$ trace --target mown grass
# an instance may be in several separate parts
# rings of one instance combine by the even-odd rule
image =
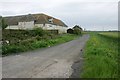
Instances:
[[[74,39],[78,37],[78,35],[68,34],[64,34],[62,35],[55,37],[57,38],[47,39],[39,39],[41,40],[37,39],[28,41],[24,41],[19,43],[7,45],[3,45],[2,48],[2,55],[4,56],[9,55],[15,53],[23,52],[36,49],[39,48],[47,47],[55,45],[62,43],[67,42]]]
[[[118,53],[118,49],[120,49],[120,47],[118,47],[118,38],[114,38],[113,36],[109,37],[107,37],[107,35],[98,34],[98,33],[91,32],[90,35],[91,36],[86,45],[86,47],[84,53],[85,62],[84,63],[84,69],[83,69],[84,71],[82,75],[83,78],[117,78],[118,76],[118,56],[119,58]]]

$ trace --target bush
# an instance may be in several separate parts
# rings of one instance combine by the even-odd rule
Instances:
[[[78,35],[81,34],[82,30],[83,30],[79,25],[75,25],[73,28],[73,33]]]
[[[23,52],[25,48],[24,48],[20,46],[13,45],[9,46],[2,46],[2,55],[9,55],[7,54],[12,53]]]
[[[67,30],[67,33],[74,34],[78,35],[81,34],[82,29],[81,31],[81,29],[77,27],[73,27],[73,29],[71,29],[71,28]]]
[[[2,26],[1,24],[2,28],[3,29],[4,29],[8,26],[5,21],[3,17],[2,19],[1,22]]]
[[[34,30],[36,35],[43,36],[45,33],[45,31],[41,28],[35,28]]]
[[[73,31],[73,33],[77,35],[81,34],[81,31],[79,29],[75,28]]]
[[[44,38],[40,39],[42,38],[39,36],[35,39],[31,39],[19,42],[19,43],[7,45],[3,45],[2,48],[2,55],[5,56],[10,54],[22,52],[32,50],[39,48],[51,46],[62,43],[67,42],[71,40],[72,40],[77,37],[77,35],[67,34],[65,35],[57,36],[51,39],[52,38],[46,39],[42,39]],[[50,37],[48,36],[46,36],[46,38]],[[56,35],[51,35],[54,36]]]
[[[32,46],[35,48],[39,48],[48,46],[46,45],[48,44],[44,41],[34,41],[36,42],[32,43]]]

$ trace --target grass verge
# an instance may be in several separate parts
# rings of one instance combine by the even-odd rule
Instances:
[[[115,38],[111,36],[112,37],[108,37],[105,35],[103,35],[95,33],[91,32],[93,33],[90,33],[91,37],[88,41],[86,45],[86,47],[84,53],[85,62],[84,63],[84,71],[82,75],[83,78],[117,78],[118,76],[118,56],[119,58],[118,53],[118,49],[120,49],[120,47],[118,47],[118,38]]]
[[[14,44],[8,45],[3,45],[2,48],[2,55],[4,56],[9,55],[15,53],[23,52],[36,49],[39,48],[41,48],[55,45],[66,42],[70,41],[78,37],[78,35],[69,34],[66,34],[62,35],[52,39],[46,39],[38,40],[40,39],[36,40],[38,39],[27,41],[26,41]]]

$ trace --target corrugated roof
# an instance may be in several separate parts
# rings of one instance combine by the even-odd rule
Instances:
[[[60,20],[53,17],[49,16],[45,14],[28,14],[28,15],[14,16],[8,17],[4,17],[5,21],[8,25],[18,25],[18,22],[24,22],[31,21],[35,21],[35,24],[45,24],[45,23],[57,25],[63,26],[67,27],[67,25],[63,22]],[[53,21],[54,22],[49,22],[49,18],[50,20],[52,17]]]

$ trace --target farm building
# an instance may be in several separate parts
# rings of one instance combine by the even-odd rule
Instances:
[[[31,30],[35,28],[39,28],[40,27],[45,30],[57,30],[59,34],[60,33],[67,33],[67,27],[68,27],[65,23],[60,20],[53,17],[49,16],[45,14],[27,14],[29,15],[14,16],[8,17],[4,17],[4,19],[7,25],[8,25],[7,28],[4,29],[20,29],[27,30]]]

